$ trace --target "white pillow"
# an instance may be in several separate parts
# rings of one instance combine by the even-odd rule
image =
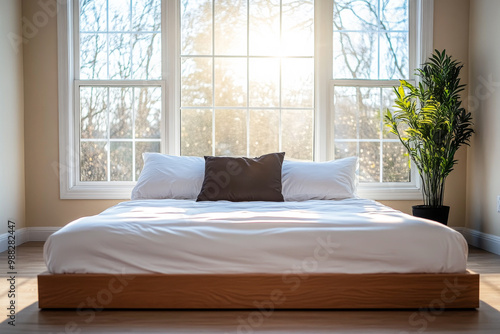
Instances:
[[[131,200],[146,199],[196,199],[201,189],[204,177],[205,162],[203,157],[180,156],[165,155],[158,153],[143,153],[144,165],[136,185],[132,191]]]
[[[351,198],[356,196],[356,181],[357,157],[351,157],[347,158],[325,162],[302,162],[285,160],[282,169],[282,191],[285,201],[325,200]]]

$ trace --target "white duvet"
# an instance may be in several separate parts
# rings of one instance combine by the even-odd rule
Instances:
[[[360,199],[326,200],[295,202],[197,202],[190,200],[143,200],[125,202],[110,208],[98,215],[79,219],[67,225],[49,237],[44,248],[45,260],[50,273],[165,273],[169,274],[190,273],[435,273],[460,273],[466,270],[467,243],[460,233],[438,223],[412,217],[370,200]]]

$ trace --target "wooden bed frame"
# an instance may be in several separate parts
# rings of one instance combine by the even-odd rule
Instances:
[[[421,308],[438,309],[479,308],[479,275],[468,271],[462,274],[273,274],[148,274],[128,275],[92,274],[59,274],[41,273],[38,277],[39,307],[43,309],[62,308],[82,309],[87,308],[106,308],[121,309],[125,308],[166,309],[259,309],[263,312],[276,309],[409,309]]]

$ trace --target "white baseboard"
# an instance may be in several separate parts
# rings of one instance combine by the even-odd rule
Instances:
[[[29,238],[29,232],[28,228],[22,228],[18,230],[16,230],[16,246],[24,243],[30,241]]]
[[[49,236],[61,228],[62,227],[30,227],[28,228],[29,234],[29,241],[46,241]]]
[[[16,246],[24,243],[28,241],[29,241],[28,231],[27,228],[22,228],[15,231],[15,238]],[[0,252],[4,252],[8,249],[9,233],[2,233],[4,234],[0,234]]]
[[[29,241],[28,230],[27,228],[21,228],[17,230],[16,230],[15,234],[16,240],[16,246],[23,244],[28,241]],[[0,234],[0,252],[5,252],[9,247],[9,233],[4,233]]]
[[[16,246],[24,243],[30,241],[47,241],[48,236],[60,229],[60,227],[29,227],[27,228],[21,228],[16,230],[15,233]],[[8,249],[8,245],[9,233],[0,234],[0,252],[4,252]]]
[[[465,238],[469,244],[473,246],[487,251],[496,254],[500,255],[500,237],[495,235],[485,233],[472,229],[465,227],[456,227],[454,229],[461,233]]]

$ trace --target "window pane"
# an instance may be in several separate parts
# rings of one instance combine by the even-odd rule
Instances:
[[[336,142],[335,145],[335,159],[339,159],[349,157],[356,156],[358,155],[357,148],[357,142]]]
[[[140,142],[140,141],[135,143],[135,179],[137,180],[143,167],[144,163],[143,159],[142,154],[146,152],[160,152],[160,142]]]
[[[215,106],[246,106],[247,102],[247,60],[244,58],[215,58]]]
[[[408,155],[406,150],[402,144],[398,142],[383,143],[383,150],[384,154],[383,161],[384,164],[383,168],[383,182],[410,182],[411,180],[410,176],[409,159]]]
[[[181,111],[181,155],[194,156],[199,156],[212,155],[212,109],[202,110],[185,109]]]
[[[80,87],[80,180],[85,181],[133,181],[142,168],[142,152],[147,151],[160,152],[162,105],[162,87],[139,87],[110,85],[92,86],[96,83],[89,83]],[[80,73],[78,78],[82,80],[157,80],[162,78],[161,55],[161,0],[80,0]]]
[[[97,7],[100,1],[89,1],[81,0],[82,4],[81,13],[81,31],[85,31],[89,27],[98,27],[102,33],[88,33],[82,32],[80,36],[80,79],[86,80],[91,79],[95,80],[114,79],[118,80],[129,79],[151,80],[161,78],[161,40],[159,31],[161,27],[161,0],[109,0],[109,9],[105,1]],[[108,29],[107,24],[97,25],[96,21],[109,15],[110,20]],[[130,30],[143,31],[157,31],[154,33],[130,34]],[[87,18],[90,14],[95,15],[93,19]],[[134,26],[130,26],[131,16]],[[134,10],[130,12],[131,5]]]
[[[378,29],[377,23],[378,21],[378,0],[334,0],[334,30],[348,30],[352,31],[355,30],[359,31],[376,30]],[[393,1],[391,0],[383,0],[386,1]]]
[[[247,51],[247,1],[235,0],[214,0],[215,12],[214,22],[215,32],[214,37],[215,49],[214,51],[215,55],[246,55]]]
[[[408,11],[408,0],[341,0],[334,2],[334,65],[333,77],[339,79],[405,79],[409,77],[409,43],[408,24],[409,20]]]
[[[108,122],[107,106],[108,96],[108,90],[104,87],[80,87],[80,124],[81,138],[93,138],[91,139],[107,138]]]
[[[313,131],[314,127],[313,120],[314,113],[313,110],[282,110],[281,114],[282,142],[282,151],[286,152],[287,159],[309,160],[313,160]]]
[[[333,53],[334,60],[333,73],[333,77],[339,79],[378,79],[378,51],[377,42],[378,44],[377,34],[371,33],[361,33],[357,32],[345,33],[334,32]]]
[[[161,29],[161,0],[132,0],[132,27],[133,31],[154,31],[159,32]]]
[[[201,155],[213,149],[216,155],[257,155],[287,148],[287,157],[311,160],[313,156],[314,106],[314,1],[274,0],[214,0],[214,26],[213,39],[210,39],[210,6],[209,2],[181,0],[181,50],[186,55],[181,56],[181,153]],[[195,26],[195,22],[203,22],[206,28]],[[210,55],[209,42],[213,42],[215,46]],[[197,107],[206,107],[207,111],[198,110]],[[211,135],[210,130],[215,136],[213,145]],[[211,114],[212,109],[214,121],[210,120]],[[192,111],[185,107],[196,107]],[[199,44],[201,51],[195,51]],[[200,132],[199,127],[208,130]],[[193,55],[202,55],[206,57],[197,57]],[[196,34],[203,34],[203,39]],[[298,109],[293,111],[285,108]]]
[[[128,87],[109,87],[109,97],[110,105],[109,109],[110,127],[110,138],[132,138],[132,121],[133,117],[132,98],[133,89]]]
[[[108,34],[109,42],[109,75],[110,79],[131,79],[131,72],[132,68],[131,63],[131,43],[130,34]]]
[[[109,31],[130,31],[131,25],[131,13],[130,9],[131,1],[129,0],[108,0],[109,12]],[[136,3],[131,3],[134,5]]]
[[[106,13],[107,7],[107,0],[80,0],[80,31],[87,31],[91,32],[100,31],[105,31],[107,28],[107,17]]]
[[[358,117],[357,113],[358,107],[358,99],[360,99],[360,94],[359,89],[352,87],[345,87],[335,86],[334,91],[334,134],[336,139],[354,139],[358,138]]]
[[[249,37],[250,55],[271,56],[276,56],[280,55],[280,0],[250,0],[249,27],[250,28]]]
[[[111,181],[132,181],[133,166],[132,165],[132,142],[111,142],[110,160],[111,166],[110,172],[111,176]]]
[[[142,87],[140,88],[135,88],[134,91],[136,113],[135,120],[135,134],[136,138],[161,138],[161,87]]]
[[[394,107],[395,103],[394,101],[396,97],[396,95],[393,88],[383,88],[382,91],[382,109],[385,116],[385,114],[388,109],[392,111],[396,110],[395,109]],[[389,127],[384,123],[383,131],[384,139],[397,139],[397,136],[391,133]],[[402,126],[401,131],[405,130]]]
[[[254,107],[275,107],[279,106],[279,94],[280,72],[280,63],[279,59],[264,59],[258,58],[256,59],[250,59],[249,70],[249,95],[250,93],[249,102],[249,106]]]
[[[106,142],[80,142],[80,181],[107,181],[107,153]]]
[[[314,60],[311,58],[294,58],[290,59],[282,59],[282,107],[305,108],[312,108],[314,105]]]
[[[182,0],[181,5],[181,54],[186,55],[210,55],[212,51],[212,0]]]
[[[132,55],[133,59],[132,74],[132,79],[139,79],[148,80],[161,79],[161,39],[160,34],[154,34],[144,33],[142,34],[134,34],[132,38],[132,49],[133,51]]]
[[[107,79],[107,49],[106,34],[98,34],[80,33],[80,79]]]
[[[380,133],[381,124],[380,104],[381,99],[380,92],[380,88],[352,87],[346,87],[336,86],[334,96],[334,122],[335,138],[340,139],[380,139]]]
[[[360,182],[380,182],[380,143],[376,142],[359,142],[359,157],[360,169],[359,176]]]
[[[212,58],[193,58],[183,57],[181,60],[181,106],[212,106]]]
[[[250,147],[249,156],[258,156],[269,153],[276,152],[279,150],[279,119],[280,115],[278,110],[250,110],[250,134],[249,145]]]
[[[380,88],[366,88],[363,87],[355,89],[359,92],[361,98],[358,102],[359,118],[359,139],[379,139],[380,137],[381,122],[380,107],[381,98],[380,93]]]
[[[222,156],[246,156],[247,152],[247,130],[246,125],[247,121],[246,116],[247,114],[245,110],[215,110],[215,155]]]
[[[408,33],[386,33],[380,35],[380,48],[381,52],[380,61],[380,79],[405,79],[409,78],[409,61],[408,57],[409,53]]]
[[[381,4],[382,22],[382,29],[389,30],[400,30],[407,31],[409,26],[408,21],[408,13],[409,7],[408,0],[383,0],[379,3]]]
[[[294,0],[282,0],[282,55],[295,56],[314,56],[314,1],[310,0],[304,0],[300,1]]]

